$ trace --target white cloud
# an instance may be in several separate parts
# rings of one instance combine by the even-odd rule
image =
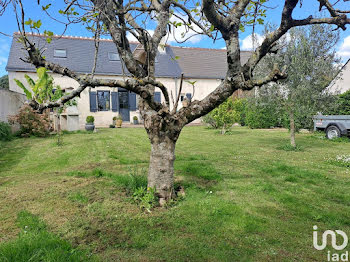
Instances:
[[[167,43],[175,43],[178,41],[182,41],[188,38],[187,42],[194,44],[199,42],[203,39],[203,35],[199,35],[194,31],[200,32],[201,32],[201,30],[197,25],[193,24],[191,24],[191,26],[195,31],[192,30],[187,27],[183,25],[177,27],[175,28],[172,24],[171,27],[171,33],[167,33],[169,34],[165,37],[165,40],[167,40]],[[173,15],[170,19],[171,22],[174,22],[183,23],[181,19]],[[127,37],[129,41],[137,41],[137,39],[132,34],[128,32]],[[187,21],[186,16],[180,15],[182,14],[177,13],[176,15],[182,18],[186,21]],[[154,30],[146,30],[150,33],[151,37],[154,33]]]
[[[192,23],[191,22],[191,27],[195,30],[192,30],[187,27],[183,25],[177,27],[171,26],[171,33],[168,38],[168,42],[172,42],[174,43],[178,42],[175,40],[182,41],[188,39],[187,41],[193,44],[200,42],[203,38],[205,36],[197,34],[196,32],[201,32],[202,30],[196,25]],[[182,20],[174,15],[170,18],[171,23],[172,22],[176,22],[181,23],[183,24]],[[182,15],[178,13],[176,13],[176,15],[182,18],[186,21],[188,20],[187,17]]]
[[[134,42],[138,42],[137,38],[132,34],[129,32],[128,31],[127,36],[128,40]],[[154,32],[154,30],[147,30],[150,35],[153,36]]]
[[[345,38],[344,39],[344,40],[340,47],[338,51],[338,55],[340,56],[343,61],[346,60],[348,60],[350,57],[350,36],[349,36]]]
[[[250,51],[254,49],[258,47],[262,42],[264,39],[265,38],[261,35],[256,33],[255,35],[254,33],[254,48],[253,47],[253,39],[252,35],[248,35],[247,37],[240,41],[241,43],[241,50],[246,50]]]

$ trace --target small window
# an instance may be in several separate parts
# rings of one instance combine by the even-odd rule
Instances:
[[[108,91],[97,91],[97,97],[98,107],[98,111],[109,111],[110,109],[110,92]]]
[[[180,96],[180,101],[182,102],[185,98],[186,96],[183,92]]]
[[[58,57],[65,58],[67,57],[66,50],[67,49],[55,49],[54,52],[54,57]]]
[[[108,57],[110,61],[120,61],[119,54],[118,53],[110,52],[108,53]]]

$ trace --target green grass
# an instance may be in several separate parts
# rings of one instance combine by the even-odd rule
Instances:
[[[55,138],[29,138],[0,143],[0,239],[1,261],[22,261],[11,258],[11,253],[22,253],[21,249],[30,243],[29,254],[54,254],[49,258],[40,260],[35,257],[31,261],[70,261],[65,255],[91,252],[95,260],[104,261],[325,261],[328,248],[323,251],[318,251],[312,247],[312,227],[317,224],[319,231],[340,229],[350,235],[350,174],[348,164],[342,164],[335,160],[337,155],[350,154],[350,143],[345,138],[336,142],[323,139],[324,134],[298,134],[296,140],[300,150],[296,152],[287,148],[289,132],[281,130],[252,130],[241,127],[233,128],[229,135],[219,135],[216,131],[202,127],[186,127],[181,134],[176,148],[175,177],[176,186],[184,186],[186,196],[168,209],[157,208],[150,213],[142,212],[129,193],[136,188],[145,187],[150,149],[149,141],[144,129],[103,129],[96,133],[77,132],[63,135],[63,146],[55,146]],[[30,212],[38,225],[45,225],[36,233],[23,234],[23,228],[16,218],[22,216],[22,209]],[[49,237],[55,244],[43,245],[40,235]],[[23,255],[23,261],[28,258]]]
[[[55,235],[47,231],[46,225],[37,217],[26,211],[22,211],[18,214],[17,223],[21,230],[19,235],[15,240],[0,244],[0,261],[12,261],[16,262],[39,261],[55,261],[59,262],[64,261],[70,261],[74,262],[83,261],[92,261],[92,258],[85,252],[72,248],[71,244],[61,239]]]

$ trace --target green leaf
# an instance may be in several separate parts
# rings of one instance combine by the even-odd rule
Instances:
[[[25,21],[25,25],[30,25],[34,22],[33,21],[32,19],[27,19],[29,20]]]
[[[19,87],[23,90],[26,95],[26,97],[30,100],[32,99],[32,95],[30,91],[24,86],[22,82],[16,79],[14,79],[14,80]]]
[[[28,83],[32,90],[33,90],[34,86],[35,88],[35,83],[33,79],[26,74],[25,73],[25,77]]]

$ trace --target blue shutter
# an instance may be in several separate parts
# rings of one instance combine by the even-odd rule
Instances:
[[[112,105],[112,111],[114,112],[118,112],[119,110],[119,99],[118,92],[113,92],[111,93]]]
[[[186,96],[189,101],[191,101],[191,93],[186,93]]]
[[[137,107],[136,109],[136,94],[132,92],[129,92],[129,107],[130,111],[136,111]]]
[[[161,93],[159,92],[155,92],[154,95],[154,101],[160,103],[161,103]]]
[[[96,112],[97,110],[97,93],[95,92],[91,92],[89,93],[90,99],[90,111],[92,112]]]

